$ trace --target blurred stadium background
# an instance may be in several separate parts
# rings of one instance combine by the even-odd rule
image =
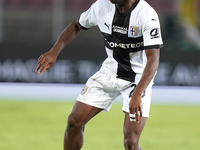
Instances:
[[[60,54],[56,63],[49,71],[39,75],[33,71],[36,67],[37,59],[40,55],[50,49],[61,32],[70,22],[74,20],[94,2],[94,0],[89,0],[85,1],[81,0],[1,0],[0,3],[0,89],[0,98],[14,98],[18,99],[23,98],[28,99],[28,93],[30,93],[31,98],[35,98],[39,95],[43,98],[40,93],[42,88],[53,87],[53,95],[57,96],[55,92],[63,92],[64,96],[68,96],[73,92],[76,97],[82,86],[93,73],[98,70],[102,62],[106,56],[104,49],[102,36],[97,27],[86,31],[82,31],[80,35]],[[181,103],[185,98],[189,102],[199,103],[200,69],[200,15],[200,0],[147,0],[147,2],[153,6],[159,15],[162,28],[162,32],[164,43],[164,47],[161,52],[160,64],[156,78],[153,93],[153,101],[159,101],[162,96],[162,102],[172,98],[169,96],[179,96],[176,100]],[[78,91],[66,93],[66,90],[57,90],[64,87]],[[33,88],[32,92],[23,92],[24,90],[31,91],[29,88]],[[49,99],[49,96],[44,98]]]

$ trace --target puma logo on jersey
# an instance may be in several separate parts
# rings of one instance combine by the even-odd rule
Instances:
[[[104,24],[109,30],[110,24],[109,25],[105,23]]]
[[[157,23],[157,20],[155,19],[151,19],[152,21],[156,21]]]

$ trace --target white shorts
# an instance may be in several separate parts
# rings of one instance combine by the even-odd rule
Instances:
[[[99,71],[89,78],[80,94],[76,100],[92,106],[103,109],[105,111],[109,111],[109,110],[115,99],[116,98],[120,95],[122,95],[123,99],[123,106],[122,110],[129,113],[129,102],[131,98],[131,95],[135,87],[139,81],[141,77],[141,75],[136,75],[136,78],[134,83],[121,79],[117,78],[114,76],[108,75]],[[144,93],[143,92],[142,103],[142,109],[143,117],[149,117],[149,113],[151,101],[151,94],[153,82],[153,79],[152,81],[146,89]]]

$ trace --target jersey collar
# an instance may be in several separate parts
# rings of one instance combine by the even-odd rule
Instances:
[[[134,8],[135,10],[135,8],[138,4],[140,1],[141,0],[136,0],[132,7],[128,10],[122,13],[120,12],[119,11],[116,5],[115,6],[117,16],[118,15],[126,15],[130,13]]]

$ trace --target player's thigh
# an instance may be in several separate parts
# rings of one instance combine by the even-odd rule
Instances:
[[[102,109],[104,109],[104,111],[108,112],[114,101],[116,97],[118,97],[120,94],[119,90],[117,88],[116,84],[115,84],[118,79],[117,80],[115,76],[113,76],[99,72],[98,72],[88,79],[82,91],[79,95],[77,99],[77,101],[79,101],[88,105]]]
[[[87,123],[90,119],[103,110],[103,109],[91,106],[87,104],[77,101],[75,102],[77,103],[75,103],[72,111],[70,115],[69,116],[68,122],[69,121],[76,122],[78,124],[83,125]]]
[[[124,134],[124,138],[126,139],[129,138],[134,138],[134,140],[139,140],[139,138],[145,125],[146,121],[147,118],[144,117],[140,118],[140,122],[139,123],[135,123],[130,121],[129,113],[125,112],[124,127],[124,131],[123,129]]]
[[[152,85],[152,84],[149,84],[148,87],[147,87],[142,95],[142,116],[148,118],[149,116],[150,107],[151,103]],[[123,106],[122,110],[125,112],[129,113],[129,105],[132,95],[133,92],[136,86],[136,83],[135,86],[131,87],[121,91],[121,92],[123,96]]]

